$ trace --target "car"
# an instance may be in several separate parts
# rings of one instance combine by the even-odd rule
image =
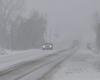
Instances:
[[[42,46],[42,50],[53,50],[53,44],[51,43],[44,43]]]

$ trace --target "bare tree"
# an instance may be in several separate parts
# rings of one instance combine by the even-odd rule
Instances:
[[[14,25],[14,26],[20,26],[16,29],[13,27],[14,30],[11,31],[15,31],[12,33],[12,35],[15,34],[13,37],[13,42],[12,40],[13,44],[13,47],[12,48],[16,50],[23,50],[37,48],[41,48],[41,46],[44,42],[45,43],[44,37],[44,33],[46,29],[47,24],[47,20],[46,17],[37,11],[34,11],[30,14],[32,14],[29,19],[26,19],[26,20],[22,17],[19,16],[17,19],[17,22],[21,21],[21,23],[16,25],[15,25],[16,23]]]
[[[0,18],[1,18],[0,23],[4,28],[5,26],[7,30],[10,34],[11,27],[13,26],[11,26],[14,21],[16,21],[17,16],[21,14],[23,12],[24,8],[24,5],[23,7],[25,0],[0,0],[0,4],[1,2],[0,7]]]
[[[30,49],[35,48],[39,48],[39,47],[44,41],[44,33],[47,23],[46,17],[38,12],[38,10],[34,11],[32,11],[31,16],[27,19],[25,18],[20,14],[23,13],[25,9],[26,10],[24,5],[25,1],[26,0],[0,0],[0,45],[2,45],[1,47],[7,48],[8,50],[8,48],[13,50],[17,49],[16,50]]]
[[[1,34],[1,37],[0,38],[3,43],[3,39],[5,41],[5,45],[8,44],[9,44],[9,49],[11,46],[11,31],[12,27],[15,27],[11,25],[15,22],[16,22],[17,17],[23,12],[24,8],[24,6],[25,0],[0,0],[0,28],[1,32],[0,30]]]

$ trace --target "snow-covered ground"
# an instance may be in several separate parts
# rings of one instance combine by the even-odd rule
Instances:
[[[53,51],[39,50],[39,49],[31,49],[31,50],[26,50],[26,51],[10,51],[10,50],[6,50],[6,53],[5,54],[0,54],[0,68],[3,68],[9,66],[10,64],[15,64],[15,63],[23,62],[23,61],[37,60],[54,53],[55,52],[55,50],[52,50]],[[0,69],[0,70],[2,70]],[[4,64],[4,65],[3,64]],[[3,66],[2,66],[3,65]]]
[[[77,52],[71,50],[68,52],[60,52],[56,50],[52,50],[50,51],[35,49],[23,51],[12,51],[8,50],[7,49],[6,54],[0,54],[0,80],[44,80],[44,77],[41,75],[45,76],[45,77],[49,75],[50,78],[47,77],[46,80],[100,80],[100,55],[93,52],[84,48],[87,44],[88,43],[94,43],[95,41],[95,37],[96,37],[93,27],[95,24],[94,15],[98,12],[97,7],[95,3],[95,1],[87,0],[62,0],[50,0],[48,3],[49,3],[49,7],[45,7],[47,6],[47,1],[46,0],[38,2],[37,0],[30,0],[30,2],[27,0],[28,4],[29,5],[33,5],[33,7],[29,6],[28,8],[26,5],[27,9],[27,10],[31,10],[31,8],[33,8],[40,11],[41,12],[45,13],[46,11],[48,14],[48,26],[47,24],[48,30],[48,40],[50,40],[54,42],[58,49],[58,50],[62,48],[69,47],[73,40],[79,40],[81,43],[81,48],[78,49]],[[59,68],[56,69],[55,73],[52,73],[51,77],[49,74],[50,70],[55,70],[55,67],[59,66],[56,64],[61,63]],[[28,13],[24,15],[26,16],[30,13]],[[56,52],[58,54],[53,54]],[[70,59],[68,58],[71,56],[72,56]],[[43,78],[41,79],[40,79],[41,77]],[[34,6],[33,4],[34,2]]]
[[[99,80],[100,78],[100,54],[97,54],[93,52],[90,50],[77,47],[75,49],[73,48],[66,49],[62,50],[63,49],[56,51],[58,50],[44,50],[34,49],[23,51],[12,51],[8,50],[7,53],[9,54],[0,55],[0,80],[32,80],[39,80],[37,79],[44,80],[78,80]],[[12,72],[9,72],[10,71]],[[8,78],[9,76],[9,79]]]
[[[51,80],[100,80],[100,55],[97,55],[91,52],[91,51],[86,50],[82,50],[76,53],[76,54],[67,61],[64,61],[61,66],[61,68],[59,68],[59,69],[53,76]]]
[[[36,50],[20,51],[13,51],[13,52],[9,54],[9,53],[4,55],[0,55],[0,80],[28,80],[26,79],[31,80],[38,80],[40,78],[44,79],[41,77],[46,76],[46,73],[48,73],[55,69],[56,69],[57,65],[59,65],[65,58],[67,59],[75,54],[76,49],[77,51],[77,46],[76,48],[63,49],[62,51],[62,49],[57,51],[58,50],[49,50],[51,51],[47,50],[49,51],[43,50]]]

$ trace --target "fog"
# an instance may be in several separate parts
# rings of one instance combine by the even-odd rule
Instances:
[[[47,40],[52,42],[56,45],[59,46],[63,45],[61,46],[64,46],[66,42],[67,46],[70,43],[74,40],[81,40],[82,44],[82,45],[88,43],[86,42],[90,42],[90,43],[95,41],[96,35],[94,29],[96,21],[95,23],[95,17],[96,13],[100,14],[99,7],[99,1],[97,0],[47,0],[49,1],[45,0],[42,0],[42,2],[39,0],[38,1],[34,0],[30,0],[30,1],[28,0],[29,3],[28,4],[29,6],[27,7],[33,8],[38,10],[42,13],[46,13],[47,15],[47,23],[48,21],[47,30],[48,34],[47,35]],[[32,5],[32,6],[30,5],[31,3]]]
[[[61,43],[63,47],[65,43],[69,43],[69,41],[72,41],[74,39],[87,39],[92,40],[94,36],[93,35],[93,30],[92,30],[94,23],[93,21],[95,13],[96,13],[96,9],[95,4],[93,1],[94,0],[53,0],[53,2],[48,2],[51,3],[51,4],[49,4],[50,7],[49,8],[48,15],[49,13],[48,18],[48,24],[49,30],[47,31],[51,30],[48,37],[51,36],[50,38],[52,37],[53,42],[57,44],[61,42],[60,47],[61,45]],[[51,6],[50,5],[52,4],[52,6]],[[57,34],[57,38],[56,36]]]
[[[22,13],[22,15],[24,18],[26,17],[26,18],[30,18],[32,15],[33,12],[38,12],[40,16],[44,16],[46,18],[47,21],[46,22],[48,23],[43,27],[43,26],[41,26],[41,24],[40,25],[41,27],[36,26],[36,23],[34,24],[32,23],[32,25],[31,24],[29,24],[32,27],[32,26],[35,26],[32,28],[33,29],[33,32],[30,37],[30,39],[27,39],[27,37],[24,35],[27,34],[27,33],[24,34],[25,31],[21,33],[21,34],[23,33],[22,37],[21,37],[22,38],[22,42],[23,42],[23,40],[24,39],[23,36],[25,36],[26,37],[24,41],[26,40],[27,42],[24,42],[26,44],[27,43],[28,44],[28,42],[32,41],[32,43],[37,43],[37,45],[40,45],[40,43],[38,44],[38,40],[37,39],[41,39],[39,38],[40,37],[40,35],[38,37],[37,34],[41,34],[42,39],[43,39],[43,31],[48,32],[45,34],[46,36],[45,36],[45,39],[47,42],[50,42],[53,43],[56,48],[66,47],[72,44],[73,40],[79,40],[81,43],[82,46],[86,46],[87,43],[94,43],[96,40],[97,33],[96,34],[95,28],[97,24],[96,24],[97,22],[96,22],[96,18],[99,20],[99,17],[100,17],[100,10],[99,9],[100,7],[99,6],[100,1],[99,0],[42,0],[42,1],[41,0],[26,0],[25,9],[24,12]],[[4,40],[2,40],[6,46],[6,42],[10,44],[12,43],[9,43],[9,41],[7,39],[6,40],[4,39]],[[31,36],[32,36],[33,39],[32,40],[30,40],[31,39]],[[34,37],[32,36],[32,34],[34,34]],[[98,14],[98,17],[95,16]],[[43,30],[44,29],[44,27],[47,29]],[[38,32],[36,34],[33,33]],[[16,42],[16,40],[14,39],[15,41],[14,42]],[[30,40],[30,41],[27,41],[27,40]],[[44,40],[39,41],[40,42]],[[19,41],[17,41],[20,44]],[[35,45],[32,45],[32,46],[35,46]],[[40,22],[42,22],[41,20]],[[3,32],[1,31],[1,33]],[[17,40],[19,40],[19,38]],[[14,43],[16,45],[16,43]],[[37,22],[38,25],[38,22]],[[23,24],[26,25],[26,24]],[[23,27],[24,28],[24,26]]]

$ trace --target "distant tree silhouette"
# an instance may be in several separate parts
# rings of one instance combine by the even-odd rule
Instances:
[[[100,50],[100,25],[99,23],[96,31],[96,45],[98,50]]]
[[[22,16],[21,15],[21,14],[24,10],[24,3],[22,3],[26,0],[0,0],[0,47],[8,49],[17,50],[24,50],[28,49],[39,48],[40,46],[44,41],[44,33],[46,26],[46,17],[41,14],[37,11],[33,11],[31,14],[31,16],[27,19]]]
[[[96,24],[95,28],[96,38],[96,48],[99,52],[100,50],[100,19],[98,14],[97,12],[95,16]]]
[[[13,27],[12,34],[11,33],[12,37],[11,41],[12,39],[12,49],[17,50],[23,50],[36,48],[40,48],[41,47],[41,43],[42,45],[45,41],[44,38],[44,34],[46,27],[46,22],[47,24],[46,19],[43,15],[40,15],[36,10],[31,17],[29,19],[25,20],[24,18],[20,17],[19,16],[17,22],[12,25],[16,26],[18,27]],[[18,21],[22,23],[19,24],[17,23]]]
[[[16,22],[16,20],[17,16],[21,14],[23,12],[24,8],[24,4],[25,0],[0,0],[0,45],[1,47],[10,49],[11,47],[11,36],[10,35],[12,34],[10,34],[12,27],[15,27],[11,25],[15,22]]]

